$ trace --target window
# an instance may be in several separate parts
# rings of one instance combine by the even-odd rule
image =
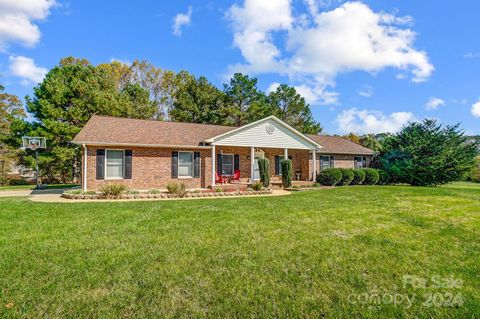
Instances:
[[[329,168],[333,167],[333,165],[331,165],[331,156],[320,156],[320,168],[322,171]]]
[[[122,179],[124,176],[124,151],[122,150],[106,150],[106,178],[111,179]]]
[[[366,157],[362,156],[355,156],[354,160],[354,164],[355,168],[361,168],[366,167]]]
[[[193,177],[193,152],[178,152],[178,177]]]
[[[233,175],[234,171],[234,158],[233,154],[222,154],[222,175]]]

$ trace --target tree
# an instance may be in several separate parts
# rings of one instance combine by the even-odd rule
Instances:
[[[197,80],[194,76],[187,74],[183,74],[183,84],[175,92],[173,107],[170,112],[170,116],[173,121],[196,123],[219,124],[224,124],[224,119],[221,113],[221,109],[224,98],[223,92],[222,92],[214,86],[204,77],[199,77]]]
[[[225,106],[222,111],[225,118],[225,124],[237,126],[242,126],[248,123],[256,120],[263,114],[269,113],[265,95],[257,89],[257,79],[236,72],[228,84],[224,84],[225,102]]]
[[[49,71],[42,83],[35,87],[33,98],[27,96],[27,110],[35,119],[35,123],[27,134],[47,137],[47,149],[41,152],[39,159],[39,165],[43,174],[49,179],[54,179],[58,178],[62,181],[72,180],[78,173],[78,167],[80,167],[80,150],[70,143],[71,141],[93,114],[152,119],[157,111],[156,105],[149,98],[149,92],[140,86],[125,79],[125,69],[120,73],[120,64],[115,64],[110,68],[93,66],[86,60],[69,57],[61,60],[59,64]],[[32,162],[32,156],[26,156],[22,159],[27,164]],[[117,73],[112,72],[117,69]]]
[[[19,125],[23,121],[25,114],[21,102],[17,96],[4,92],[5,88],[0,84],[0,183],[2,187],[7,180],[7,176],[15,162],[18,149],[12,146],[12,142],[16,140],[15,134],[12,129]]]
[[[361,136],[359,139],[359,144],[370,149],[374,151],[379,152],[382,150],[382,144],[380,140],[373,134],[368,134]]]
[[[459,128],[459,125],[447,126],[440,125],[434,120],[427,120],[420,122],[410,123],[395,135],[388,137],[384,140],[384,151],[380,158],[382,168],[395,178],[395,182],[402,182],[414,185],[430,186],[439,185],[454,181],[459,180],[472,169],[477,150],[477,143],[468,139]]]
[[[295,88],[282,84],[274,91],[269,94],[268,99],[272,107],[273,113],[276,116],[286,123],[306,134],[316,134],[320,133],[322,129],[319,123],[314,120],[309,106],[301,95],[296,92]]]
[[[344,138],[349,140],[354,143],[358,144],[362,144],[360,142],[360,137],[352,132],[344,136]]]

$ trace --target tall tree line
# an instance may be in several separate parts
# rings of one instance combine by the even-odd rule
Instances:
[[[47,137],[47,150],[42,151],[39,160],[42,175],[48,180],[70,181],[78,176],[80,164],[80,149],[70,142],[93,114],[143,119],[162,120],[240,126],[273,114],[302,132],[313,134],[321,132],[321,125],[314,120],[309,106],[303,97],[298,94],[293,87],[281,85],[273,92],[267,94],[258,89],[257,79],[238,73],[220,89],[215,86],[203,76],[197,77],[186,71],[175,72],[158,68],[145,61],[135,61],[130,65],[116,62],[94,65],[85,59],[68,57],[60,60],[59,64],[50,70],[42,82],[34,88],[33,95],[26,97],[26,110],[33,120],[27,121],[19,100],[14,100],[0,96],[8,107],[2,106],[10,119],[7,124],[0,123],[8,128],[8,132],[0,136],[0,148],[7,149],[9,156],[21,146],[21,136],[26,135]],[[15,154],[21,164],[32,167],[34,157],[28,151]]]

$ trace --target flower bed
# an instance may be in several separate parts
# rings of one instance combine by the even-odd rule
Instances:
[[[261,190],[257,191],[249,190],[244,191],[225,191],[220,192],[216,191],[205,191],[187,192],[184,196],[180,196],[176,194],[168,193],[164,192],[158,193],[152,193],[140,192],[132,194],[133,193],[125,193],[120,195],[116,198],[109,198],[105,197],[102,193],[86,192],[87,193],[77,192],[73,193],[68,191],[60,195],[64,198],[76,200],[106,199],[119,199],[123,200],[130,199],[156,199],[179,198],[193,198],[216,197],[244,196],[253,195],[264,195],[273,193],[271,190]]]

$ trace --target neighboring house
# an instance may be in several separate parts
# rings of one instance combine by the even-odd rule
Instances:
[[[286,157],[290,158],[293,164],[294,180],[305,181],[312,181],[318,172],[329,167],[340,167],[351,168],[368,166],[374,152],[338,136],[305,135],[273,116],[239,127],[144,120],[98,116],[93,116],[74,139],[73,142],[83,146],[82,165],[82,189],[96,189],[107,181],[122,182],[135,189],[163,188],[168,183],[174,181],[183,182],[188,188],[205,188],[217,185],[218,176],[238,176],[241,182],[247,183],[259,179],[258,158],[268,158],[270,162],[270,173],[274,179],[281,176],[281,160]]]

